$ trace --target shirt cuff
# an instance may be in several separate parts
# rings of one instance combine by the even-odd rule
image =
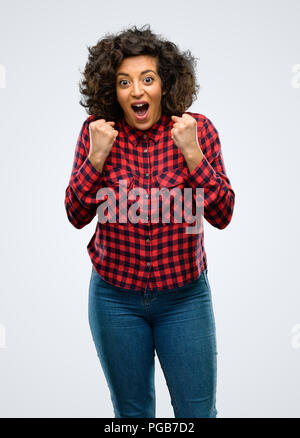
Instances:
[[[70,184],[74,191],[80,195],[95,194],[98,190],[101,182],[104,176],[104,171],[100,172],[93,166],[88,157],[87,157],[80,167],[75,175],[72,179]]]
[[[190,183],[192,187],[197,188],[197,187],[201,188],[205,188],[205,186],[209,183],[215,172],[213,168],[205,156],[203,156],[203,157],[199,164],[194,168],[192,172],[189,173],[189,177],[188,180]]]

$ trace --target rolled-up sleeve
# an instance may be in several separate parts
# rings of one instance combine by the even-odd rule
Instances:
[[[65,199],[64,203],[68,219],[75,228],[82,228],[89,223],[90,223],[95,216],[97,208],[100,202],[96,197],[97,193],[103,182],[103,173],[94,168],[88,157],[89,145],[89,140],[88,119],[84,122],[79,134],[76,146],[71,176],[65,192]]]
[[[204,202],[202,197],[197,198],[197,202],[201,203],[204,208],[204,216],[207,221],[216,228],[223,229],[230,223],[234,208],[235,198],[235,194],[231,186],[231,183],[226,173],[221,147],[219,136],[218,132],[211,121],[207,117],[200,123],[198,120],[198,141],[204,156],[195,169],[189,173],[188,181],[192,188],[204,188]]]

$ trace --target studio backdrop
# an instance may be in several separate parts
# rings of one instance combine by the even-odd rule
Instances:
[[[298,0],[222,0],[178,2],[167,0],[142,3],[134,0],[109,2],[100,0],[72,1],[1,1],[0,25],[1,229],[0,359],[0,417],[114,417],[108,387],[98,362],[88,323],[88,286],[91,270],[91,263],[86,247],[95,230],[97,218],[79,231],[68,222],[64,204],[65,190],[69,181],[77,138],[87,114],[79,102],[80,97],[78,85],[88,55],[87,46],[93,45],[107,33],[120,31],[130,26],[149,24],[152,30],[177,44],[181,51],[189,49],[197,59],[197,79],[200,85],[198,97],[188,111],[200,113],[209,118],[218,130],[227,172],[236,196],[233,218],[227,228],[220,230],[204,221],[205,244],[216,323],[218,354],[217,417],[300,417],[300,308],[299,263],[300,57],[300,4]],[[156,356],[156,417],[173,417],[173,412],[163,373]]]

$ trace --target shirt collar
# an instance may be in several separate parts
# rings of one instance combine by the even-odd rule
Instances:
[[[124,132],[124,133],[131,143],[136,143],[142,140],[152,139],[156,143],[167,125],[171,122],[171,117],[164,114],[162,114],[158,121],[147,130],[140,130],[130,126],[126,121],[124,115],[121,121],[121,126]]]

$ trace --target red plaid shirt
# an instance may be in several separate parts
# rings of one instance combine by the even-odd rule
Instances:
[[[114,190],[116,201],[115,220],[110,220],[114,216],[109,212],[107,223],[101,222],[98,217],[95,232],[87,246],[88,252],[94,268],[105,281],[122,289],[146,291],[147,286],[151,289],[171,289],[179,287],[198,278],[203,270],[207,268],[207,261],[204,243],[203,227],[196,233],[186,233],[186,227],[195,225],[183,217],[182,222],[174,221],[174,203],[170,203],[170,219],[168,224],[161,219],[156,223],[151,220],[151,187],[157,189],[178,187],[183,193],[186,186],[191,188],[195,200],[195,189],[199,187],[204,189],[204,218],[216,228],[223,229],[228,225],[233,214],[235,195],[225,170],[218,133],[211,121],[202,114],[186,112],[196,119],[199,144],[204,156],[196,168],[190,173],[182,152],[173,142],[170,131],[173,125],[171,118],[163,114],[159,120],[146,132],[130,127],[124,119],[114,125],[119,133],[101,172],[95,169],[88,158],[89,146],[89,123],[96,118],[90,115],[84,122],[77,141],[72,171],[68,187],[65,192],[65,207],[69,221],[79,230],[90,223],[99,211],[97,207],[109,197],[100,198],[97,193],[100,188],[107,187]],[[121,223],[119,213],[119,180],[126,180],[127,184],[125,194],[135,187],[144,188],[148,194],[148,222],[144,221]],[[134,200],[127,199],[128,210],[139,198],[135,196]],[[193,204],[193,215],[196,208]],[[161,213],[162,204],[159,208]]]

